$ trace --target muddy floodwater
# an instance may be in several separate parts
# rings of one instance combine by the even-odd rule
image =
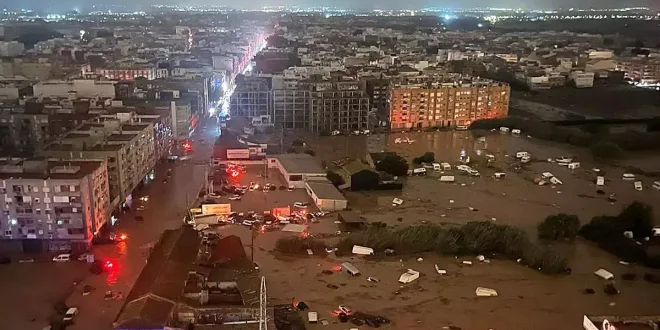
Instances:
[[[420,132],[357,136],[322,137],[305,140],[320,158],[332,169],[334,161],[345,161],[365,157],[368,152],[392,151],[404,156],[412,165],[412,159],[426,152],[434,152],[437,162],[446,162],[452,165],[452,171],[438,172],[431,171],[424,177],[406,177],[403,191],[357,192],[346,192],[350,206],[372,221],[381,221],[395,226],[428,223],[446,223],[459,224],[476,220],[486,220],[515,225],[533,232],[538,223],[550,214],[561,213],[577,214],[583,223],[598,215],[618,213],[624,205],[637,200],[653,205],[660,205],[660,191],[652,188],[653,181],[659,179],[637,175],[633,181],[624,181],[621,176],[626,170],[621,166],[608,166],[595,162],[585,149],[576,148],[566,145],[537,140],[524,134],[517,136],[488,131],[475,133],[470,131],[444,132]],[[473,160],[471,166],[482,174],[478,177],[468,176],[456,170],[462,151]],[[570,157],[581,164],[574,171],[547,160],[561,156]],[[545,172],[551,172],[562,184],[536,185],[533,180]],[[532,161],[517,171],[513,168],[521,163],[514,156],[519,150],[531,153]],[[441,175],[452,175],[457,180],[453,183],[443,183],[438,180]],[[605,186],[596,186],[595,182],[598,175],[606,176]],[[487,166],[485,158],[486,153],[495,156],[495,163]],[[403,199],[404,203],[400,206],[391,206],[394,196]],[[506,179],[496,179],[492,176],[496,172],[506,172]],[[634,190],[634,181],[641,181],[643,185],[643,191]],[[615,193],[619,201],[612,203],[607,200],[607,195]],[[412,143],[394,143],[397,138],[412,140]],[[633,162],[644,162],[644,157],[637,157]],[[600,174],[595,173],[594,168],[599,168]]]

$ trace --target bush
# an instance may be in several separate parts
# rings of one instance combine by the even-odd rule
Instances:
[[[561,213],[554,215],[548,216],[545,220],[538,225],[537,229],[539,238],[553,241],[564,240],[573,241],[579,232],[580,224],[578,216]]]
[[[623,155],[623,151],[617,144],[607,141],[609,142],[599,142],[591,145],[590,150],[591,153],[595,158],[603,160],[620,159]]]
[[[314,150],[310,149],[308,149],[303,152],[312,156],[315,156],[315,154]]]
[[[328,171],[326,174],[326,178],[336,187],[337,187],[345,183],[343,177],[335,172],[332,171]]]
[[[624,236],[623,232],[628,231],[632,231],[635,238],[649,237],[652,236],[653,217],[651,206],[638,202],[634,202],[627,206],[616,216],[599,216],[595,217],[587,224],[580,229],[580,235],[586,239],[597,243],[600,248],[616,256],[625,261],[632,262],[641,262],[650,267],[660,267],[659,258],[655,253],[648,252],[646,246],[637,244],[634,239],[630,239]]]
[[[426,163],[431,163],[435,161],[435,157],[433,152],[427,152],[422,155],[423,156],[416,157],[413,159],[413,163],[417,164]]]
[[[493,224],[492,222],[470,222],[460,227],[454,227],[447,229],[434,225],[411,226],[395,230],[389,230],[381,226],[371,226],[366,231],[354,232],[339,242],[337,246],[341,253],[348,253],[354,245],[368,246],[379,252],[391,247],[399,254],[415,254],[433,251],[443,254],[465,255],[488,254],[497,254],[511,260],[523,259],[525,264],[549,274],[556,274],[564,272],[567,262],[566,258],[560,253],[549,248],[531,243],[524,231],[510,226]]]
[[[315,254],[322,254],[326,253],[325,248],[327,247],[325,243],[316,239],[310,238],[305,238],[297,236],[287,237],[281,238],[276,241],[275,249],[279,252],[286,254],[299,255],[307,255],[307,249],[311,249]]]
[[[381,161],[376,164],[376,168],[378,171],[382,171],[395,176],[403,176],[407,175],[408,170],[409,166],[406,160],[402,157],[396,154],[387,154]]]

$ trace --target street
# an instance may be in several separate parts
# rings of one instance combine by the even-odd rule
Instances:
[[[93,328],[110,329],[113,321],[137,277],[145,265],[150,249],[165,229],[175,229],[180,226],[188,208],[194,203],[204,182],[205,169],[212,153],[213,142],[217,135],[217,129],[211,128],[204,130],[200,128],[193,138],[193,150],[190,159],[173,163],[166,162],[156,165],[156,178],[148,185],[134,192],[132,210],[121,215],[118,223],[113,230],[117,233],[125,233],[128,237],[127,241],[114,244],[94,246],[95,257],[104,260],[110,260],[113,264],[113,269],[106,273],[96,276],[91,274],[77,287],[75,292],[67,300],[67,305],[77,307],[81,310],[71,329],[89,329]],[[109,290],[118,295],[117,299],[105,300],[103,295]],[[86,296],[82,296],[83,285],[90,285],[93,289],[92,293]],[[168,169],[171,169],[171,178],[164,182]],[[143,216],[144,221],[135,221],[135,215]],[[138,205],[143,205],[146,209],[136,212]],[[148,196],[147,202],[139,199],[144,196]]]
[[[79,313],[70,329],[112,329],[112,323],[137,277],[145,265],[150,248],[157,241],[164,230],[180,226],[189,206],[195,203],[204,181],[205,169],[212,153],[213,143],[219,132],[215,125],[210,124],[206,131],[201,126],[193,137],[193,148],[189,159],[173,163],[163,162],[155,166],[155,180],[134,192],[131,211],[119,215],[119,223],[112,228],[112,232],[127,234],[128,240],[116,244],[94,245],[92,251],[97,259],[112,261],[112,270],[94,276],[86,263],[75,261],[55,264],[47,258],[35,257],[35,263],[14,263],[3,266],[0,281],[12,284],[0,300],[0,306],[5,311],[0,329],[41,329],[49,323],[49,317],[54,316],[53,303],[66,299],[67,306],[79,308]],[[117,299],[103,299],[107,290],[113,291]],[[84,285],[90,285],[93,291],[84,297],[82,293]],[[163,182],[170,168],[172,177]],[[143,216],[144,221],[136,221],[135,215]],[[144,202],[139,199],[148,195],[148,201]],[[137,211],[139,205],[144,205],[145,210]]]

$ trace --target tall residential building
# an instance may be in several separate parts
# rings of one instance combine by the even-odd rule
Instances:
[[[154,124],[150,122],[136,122],[132,116],[117,118],[97,118],[94,122],[83,125],[46,147],[40,152],[44,156],[65,160],[72,159],[96,159],[107,160],[111,204],[112,208],[129,199],[134,189],[142,182],[148,182],[153,168],[157,160],[154,135]]]
[[[236,80],[237,86],[231,98],[229,112],[232,117],[242,117],[249,118],[265,116],[272,116],[272,81],[270,77],[247,77],[239,75]]]
[[[316,132],[324,131],[328,132],[336,130],[348,132],[355,130],[360,130],[368,127],[368,116],[370,108],[369,103],[369,97],[360,86],[359,82],[320,82],[311,84],[310,117],[309,130]]]
[[[418,77],[396,81],[390,83],[390,125],[392,129],[413,129],[431,127],[468,127],[474,120],[492,118],[502,118],[508,116],[510,88],[507,84],[479,78],[468,78],[457,76],[447,76],[445,77]]]
[[[40,149],[50,139],[49,126],[49,115],[44,113],[26,113],[17,109],[0,109],[0,152],[3,156],[14,155],[32,156],[34,152]]]
[[[92,238],[108,220],[110,215],[107,165],[105,161],[61,161],[10,159],[0,159],[0,193],[4,198],[4,203],[0,204],[2,211],[0,215],[0,244],[4,248],[26,252],[61,251],[86,251],[90,246]]]
[[[632,58],[622,58],[618,60],[617,70],[625,72],[625,77],[641,84],[642,85],[647,85],[660,84],[660,58],[642,57],[636,57]]]
[[[282,127],[292,129],[309,129],[310,120],[309,111],[311,91],[305,87],[301,86],[294,89],[273,89],[273,122],[276,127]]]

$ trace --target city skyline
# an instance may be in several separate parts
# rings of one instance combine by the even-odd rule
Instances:
[[[38,11],[67,11],[71,10],[90,11],[100,8],[121,7],[128,9],[145,9],[153,5],[192,6],[225,6],[238,9],[256,9],[279,6],[286,7],[332,7],[349,10],[373,10],[377,9],[392,10],[433,8],[462,9],[479,8],[510,8],[531,10],[536,9],[567,9],[571,8],[592,9],[613,9],[633,7],[646,7],[657,10],[660,5],[651,0],[579,0],[575,1],[567,0],[497,0],[486,2],[475,0],[469,0],[458,3],[454,1],[442,0],[438,1],[424,0],[415,0],[403,2],[392,0],[367,0],[358,2],[343,0],[286,0],[282,1],[262,0],[251,0],[238,5],[234,2],[225,0],[216,1],[196,0],[181,2],[166,0],[148,0],[132,1],[122,0],[109,2],[85,3],[78,0],[69,0],[61,1],[56,4],[43,0],[29,0],[25,1],[13,0],[8,0],[0,8],[15,10],[24,9]]]

